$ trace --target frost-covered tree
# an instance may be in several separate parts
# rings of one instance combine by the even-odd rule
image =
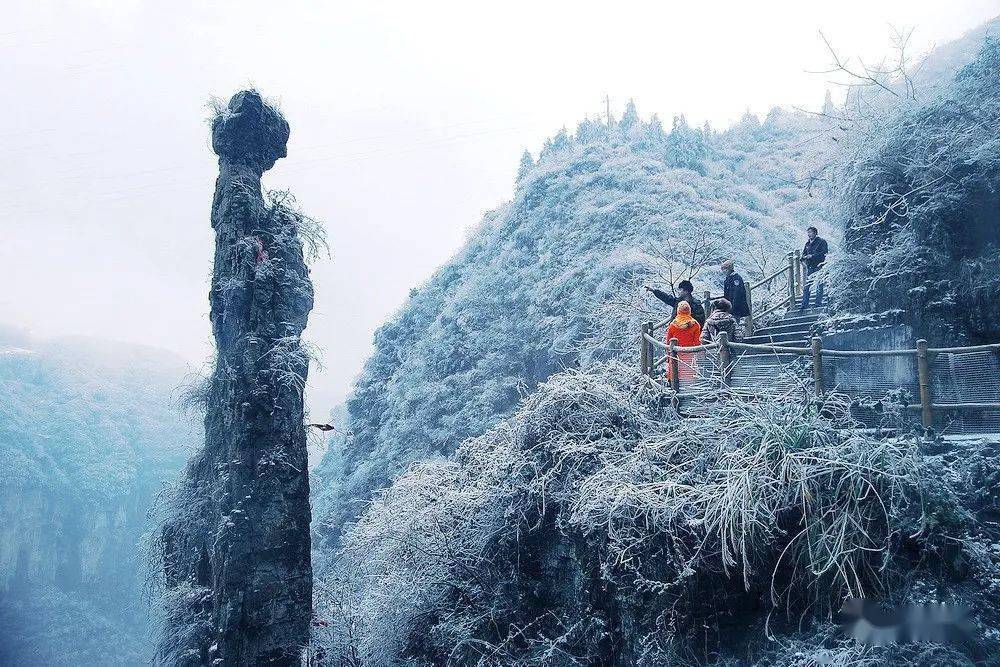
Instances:
[[[707,156],[707,150],[703,136],[700,130],[691,128],[682,114],[674,117],[671,131],[666,138],[666,160],[669,165],[693,170],[703,175],[706,171],[705,163]]]
[[[522,154],[517,173],[516,180],[519,182],[530,172],[534,165],[534,161],[530,152],[526,150]]]
[[[825,96],[821,112],[824,116],[831,117],[836,117],[836,108],[833,101],[831,92],[827,89]]]
[[[1000,338],[1000,279],[1000,195],[1000,142],[994,129],[1000,125],[1000,41],[987,39],[978,57],[951,80],[935,88],[927,101],[881,91],[878,102],[849,105],[848,149],[839,174],[841,194],[838,211],[845,228],[845,256],[831,267],[840,304],[852,303],[871,313],[905,310],[905,318],[920,335],[935,341],[953,344],[963,336],[970,342],[992,342]]]
[[[629,138],[633,132],[641,123],[636,105],[633,99],[629,99],[622,117],[618,123],[618,130],[624,137]]]
[[[579,122],[576,130],[575,137],[576,141],[583,144],[594,142],[605,139],[608,135],[608,126],[599,119],[585,118]]]
[[[573,140],[564,126],[554,137],[546,140],[540,153],[540,159],[565,150],[572,146]]]

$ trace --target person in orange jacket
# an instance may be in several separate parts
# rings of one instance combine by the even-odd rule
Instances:
[[[668,345],[671,339],[676,339],[678,347],[686,347],[697,346],[701,344],[701,326],[693,317],[690,303],[680,300],[677,304],[675,317],[668,327],[666,337]],[[680,352],[678,356],[679,379],[689,379],[697,376],[697,367],[694,353]],[[668,363],[667,372],[667,380],[671,379],[671,369]]]

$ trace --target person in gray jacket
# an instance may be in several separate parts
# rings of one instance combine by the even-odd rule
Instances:
[[[721,332],[726,332],[730,341],[737,340],[737,321],[732,312],[732,305],[726,298],[714,300],[712,313],[708,317],[702,329],[702,334],[701,338],[703,343],[710,343],[715,341]]]

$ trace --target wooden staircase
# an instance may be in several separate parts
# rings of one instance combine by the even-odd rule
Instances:
[[[746,350],[736,357],[731,377],[732,386],[737,388],[780,387],[791,385],[795,375],[807,376],[808,368],[804,358],[799,355],[774,351]],[[802,309],[794,308],[790,310],[780,319],[756,332],[751,336],[738,342],[753,344],[782,346],[797,348],[808,348],[811,344],[811,339],[816,323],[827,311],[825,307]],[[798,370],[802,366],[801,373],[788,374],[789,369]]]

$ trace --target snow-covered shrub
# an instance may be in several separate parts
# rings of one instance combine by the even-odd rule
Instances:
[[[751,398],[722,391],[704,403],[685,405],[686,418],[678,419],[668,394],[629,366],[614,361],[556,375],[527,398],[515,413],[484,434],[464,442],[453,457],[416,463],[379,497],[344,538],[340,562],[317,586],[337,591],[334,609],[320,604],[317,616],[332,624],[327,649],[331,660],[346,651],[363,664],[392,664],[409,658],[440,664],[657,664],[747,654],[750,629],[777,634],[824,617],[846,596],[880,597],[895,589],[905,560],[925,556],[924,548],[955,536],[963,521],[951,488],[914,440],[876,439],[853,428],[847,401],[834,395],[817,405],[802,391]]]
[[[200,649],[213,634],[214,629],[211,620],[212,592],[210,588],[190,582],[185,583],[165,591],[162,603],[166,611],[157,654],[157,664],[170,665],[190,665],[199,664],[203,659]]]

